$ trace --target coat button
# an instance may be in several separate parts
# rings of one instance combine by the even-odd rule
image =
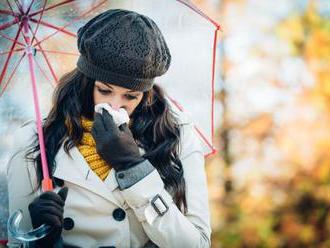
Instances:
[[[118,221],[120,221],[124,220],[124,219],[126,215],[125,211],[120,208],[118,208],[114,210],[112,216],[113,214],[113,218]]]
[[[118,178],[122,179],[126,176],[125,175],[124,173],[118,173]]]
[[[66,217],[65,219],[64,217],[63,223],[63,227],[65,230],[69,230],[73,229],[74,225],[74,222],[72,218],[68,217]]]

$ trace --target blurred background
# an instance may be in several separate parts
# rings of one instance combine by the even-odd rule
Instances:
[[[222,25],[223,32],[220,34],[217,73],[217,126],[216,137],[217,155],[211,156],[207,159],[207,168],[212,216],[213,233],[212,237],[213,247],[330,247],[330,118],[330,0],[324,0],[199,0],[193,1]]]
[[[223,31],[219,33],[216,72],[216,93],[215,112],[216,130],[214,138],[217,154],[208,156],[206,161],[212,222],[212,247],[300,248],[309,247],[321,248],[330,247],[330,72],[330,0],[191,0],[202,10],[221,25]],[[5,217],[7,200],[4,174],[0,174],[0,213]],[[8,99],[0,109],[1,118],[11,117],[14,107]],[[0,218],[0,226],[5,227],[5,218]],[[0,240],[5,234],[5,228],[0,229]],[[1,136],[5,133],[4,125],[0,125]],[[1,143],[0,150],[4,148],[5,143]],[[16,116],[24,116],[23,112]]]

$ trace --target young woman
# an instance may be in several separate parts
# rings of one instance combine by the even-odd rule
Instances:
[[[10,160],[8,167],[9,207],[11,213],[21,208],[25,214],[22,223],[22,228],[35,228],[45,223],[53,227],[49,235],[32,245],[38,247],[210,247],[210,227],[207,185],[204,167],[204,158],[199,140],[192,124],[183,117],[172,111],[161,87],[154,83],[155,78],[164,74],[168,70],[171,60],[170,52],[158,27],[150,18],[132,11],[116,9],[104,12],[93,18],[78,31],[78,46],[80,54],[76,69],[63,76],[54,93],[52,109],[43,123],[43,127],[49,170],[55,186],[54,192],[41,192],[42,173],[40,153],[34,121],[28,122],[17,131],[18,148]],[[128,124],[116,125],[111,114],[104,110],[100,114],[94,111],[95,104],[108,103],[114,110],[125,109],[130,119]],[[9,245],[14,247],[16,241],[10,240]]]

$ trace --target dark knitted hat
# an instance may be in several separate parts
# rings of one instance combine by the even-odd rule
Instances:
[[[118,9],[111,9],[100,14],[93,18],[78,30],[78,39],[77,43],[80,54],[77,64],[77,68],[85,75],[99,81],[108,83],[139,91],[146,91],[151,88],[155,77],[161,76],[168,70],[171,60],[171,55],[163,36],[161,32],[153,20],[146,16],[137,13],[133,11]]]

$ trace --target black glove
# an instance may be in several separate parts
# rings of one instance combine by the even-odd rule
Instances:
[[[28,207],[30,214],[31,219],[33,228],[37,228],[43,224],[49,224],[52,228],[51,232],[45,237],[37,241],[36,243],[38,247],[53,247],[58,240],[60,239],[62,231],[64,206],[68,191],[68,187],[63,187],[57,194],[50,191],[42,193],[41,195],[37,197],[30,203]]]
[[[113,120],[113,118],[106,110],[102,110],[102,115],[97,112],[94,116],[94,121],[93,126],[91,132],[94,139],[96,143],[96,149],[101,158],[104,160],[117,171],[125,170],[145,160],[140,154],[139,149],[127,124],[128,123],[123,124],[119,127],[117,127]]]

